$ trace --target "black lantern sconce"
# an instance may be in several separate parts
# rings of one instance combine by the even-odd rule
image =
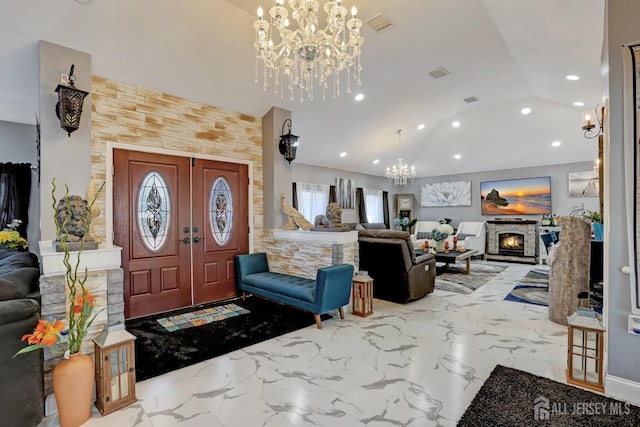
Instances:
[[[279,151],[289,163],[295,159],[299,136],[297,136],[291,133],[291,129],[292,125],[291,119],[286,119],[283,123],[282,130],[282,134],[280,137],[279,147]],[[288,133],[284,135],[284,127],[288,122]]]
[[[78,129],[80,121],[84,99],[90,93],[78,89],[74,86],[75,76],[73,76],[74,66],[72,63],[68,78],[69,86],[59,84],[55,90],[58,94],[58,101],[55,108],[57,117],[59,118],[61,127],[67,132],[69,137],[71,133]]]

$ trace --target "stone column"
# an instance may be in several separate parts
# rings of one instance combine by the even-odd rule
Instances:
[[[566,216],[560,218],[560,244],[555,250],[554,258],[551,267],[549,282],[549,319],[557,324],[567,325],[567,317],[575,312],[580,302],[578,295],[583,292],[588,293],[589,289],[591,228],[588,223],[579,218]]]

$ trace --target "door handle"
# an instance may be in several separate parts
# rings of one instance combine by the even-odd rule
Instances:
[[[199,231],[199,227],[195,226],[194,228],[193,226],[193,231],[194,233],[198,233]]]
[[[193,243],[196,244],[200,242],[201,238],[197,237],[194,237],[193,239]]]
[[[184,237],[186,238],[182,239],[182,242],[186,244],[189,244],[190,242],[190,238],[188,237]]]
[[[190,228],[188,227],[184,227],[183,230],[184,233],[188,233],[190,232]]]

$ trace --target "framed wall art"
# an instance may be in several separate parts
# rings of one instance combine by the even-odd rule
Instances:
[[[342,178],[336,178],[336,194],[337,202],[340,208],[345,209],[355,209],[355,184],[354,180]]]
[[[599,197],[599,181],[598,172],[591,170],[592,171],[574,172],[568,172],[568,179],[569,197]]]
[[[481,215],[533,215],[548,214],[552,213],[551,208],[551,178],[549,176],[543,177],[480,182],[481,202]]]
[[[471,206],[471,181],[454,181],[450,182],[444,182],[440,183],[424,184],[421,189],[421,207],[464,206]]]

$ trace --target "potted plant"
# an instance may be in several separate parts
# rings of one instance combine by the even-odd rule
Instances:
[[[65,284],[68,294],[69,304],[66,322],[61,320],[40,320],[32,334],[26,334],[21,338],[30,345],[17,352],[14,356],[42,348],[49,348],[53,354],[63,354],[63,359],[53,370],[53,385],[61,426],[76,426],[85,422],[90,416],[95,365],[92,356],[81,354],[82,342],[98,313],[93,313],[95,297],[86,285],[88,274],[86,267],[83,274],[79,274],[80,256],[84,248],[85,239],[88,237],[91,220],[91,210],[104,184],[99,189],[90,203],[84,203],[87,208],[80,211],[84,218],[78,218],[79,213],[74,207],[72,201],[77,201],[77,196],[69,196],[67,185],[65,196],[57,201],[55,195],[56,187],[54,178],[52,182],[52,196],[55,215],[57,242],[64,252],[63,261],[65,268]],[[79,222],[83,224],[75,264],[70,263],[70,249],[68,244],[72,222],[76,227]]]
[[[394,220],[394,224],[396,228],[396,229],[404,231],[410,230],[412,226],[416,224],[417,220],[418,219],[409,220],[408,216],[402,218],[395,218]]]
[[[446,238],[454,232],[453,227],[447,223],[440,222],[435,229],[432,230],[431,234],[431,238],[436,241],[436,252],[444,252],[444,245]]]

